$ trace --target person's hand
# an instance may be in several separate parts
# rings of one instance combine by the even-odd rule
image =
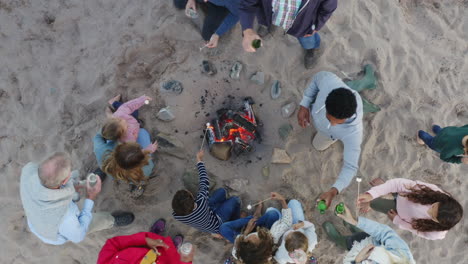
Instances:
[[[151,147],[152,150],[151,153],[154,153],[158,148],[158,142],[156,139],[152,145],[152,149]]]
[[[256,32],[251,29],[247,29],[243,31],[244,36],[243,37],[242,45],[245,51],[248,52],[254,52],[257,50],[252,46],[252,42],[257,39],[261,40],[261,39]],[[262,42],[263,44],[263,41]]]
[[[303,106],[300,106],[297,117],[298,119],[298,124],[303,128],[304,128],[310,124],[310,110],[307,108]]]
[[[95,178],[97,179],[97,180],[95,185],[92,187],[90,186],[88,180],[86,184],[87,195],[87,199],[94,200],[95,200],[98,194],[100,193],[101,189],[102,181],[101,183],[101,179],[99,176]]]
[[[332,201],[338,193],[338,190],[336,188],[332,187],[329,191],[322,193],[317,200],[317,202],[322,201],[320,200],[325,200],[327,207],[328,208],[329,208]]]
[[[271,192],[271,198],[274,200],[280,201],[284,201],[285,199],[282,195],[276,192]]]
[[[468,164],[468,157],[463,157],[461,160],[462,163],[464,164]]]
[[[301,223],[297,223],[292,226],[293,230],[297,230],[303,227],[304,227],[304,222],[299,222]]]
[[[157,248],[160,247],[165,249],[169,249],[169,247],[163,240],[159,239],[152,239],[148,237],[145,238],[148,247],[158,252]]]
[[[206,47],[210,48],[214,48],[217,47],[219,39],[219,35],[215,34],[213,34],[210,39],[208,43],[207,42]]]
[[[145,100],[152,101],[152,98],[148,96],[145,95]]]
[[[387,213],[388,218],[393,222],[394,218],[399,214],[393,209],[390,209]]]
[[[204,151],[202,150],[201,150],[196,154],[197,162],[202,162],[203,160],[204,155]]]
[[[247,235],[253,231],[256,226],[256,221],[259,219],[256,217],[252,217],[254,218],[250,219],[244,231],[244,235]]]
[[[308,34],[304,35],[304,39],[306,37],[309,37],[313,35],[318,31],[314,30],[313,31],[311,34]]]
[[[341,218],[348,223],[352,225],[357,226],[358,222],[357,221],[353,216],[351,213],[351,210],[345,205],[344,204],[345,210],[346,211],[342,214],[337,214],[337,216]]]
[[[197,11],[196,7],[196,3],[195,0],[188,0],[185,8],[187,14],[187,10],[192,9],[196,12]]]
[[[371,210],[370,205],[370,201],[374,200],[373,199],[373,197],[368,193],[363,193],[358,196],[357,205],[360,210],[361,213],[366,213],[370,211]]]

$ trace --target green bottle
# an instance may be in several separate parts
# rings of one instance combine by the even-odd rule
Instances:
[[[320,213],[320,214],[324,214],[326,209],[327,209],[327,206],[325,200],[322,200],[318,202],[317,207]]]
[[[257,49],[261,47],[261,41],[260,39],[256,39],[252,41],[252,47],[256,49]]]
[[[340,203],[336,205],[335,209],[335,213],[338,214],[343,214],[345,211],[345,207],[343,202],[340,202]]]

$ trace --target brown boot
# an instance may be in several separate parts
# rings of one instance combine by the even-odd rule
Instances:
[[[306,69],[311,69],[315,63],[315,54],[317,51],[317,49],[306,49],[304,60],[304,64]]]

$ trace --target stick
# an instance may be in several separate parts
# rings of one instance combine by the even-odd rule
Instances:
[[[203,148],[206,137],[207,132],[210,125],[210,123],[208,123],[206,124],[207,128],[205,131],[202,142],[200,149],[200,152]]]
[[[356,201],[356,218],[358,218],[359,214],[359,209],[357,204],[358,204],[359,197],[360,191],[360,184],[362,180],[362,178],[358,177],[356,177],[356,181],[358,182],[357,200]]]
[[[273,198],[271,197],[268,198],[263,200],[252,205],[251,206],[253,207],[258,205],[262,203],[271,199]]]

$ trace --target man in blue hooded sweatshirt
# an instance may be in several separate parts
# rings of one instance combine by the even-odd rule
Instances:
[[[298,114],[298,121],[300,126],[304,128],[310,124],[311,115],[317,132],[313,140],[313,144],[314,148],[320,151],[325,150],[339,139],[344,145],[343,165],[340,173],[337,179],[329,191],[321,194],[319,200],[325,200],[328,208],[336,195],[349,185],[354,176],[356,175],[361,149],[363,127],[362,123],[363,111],[362,100],[359,94],[350,88],[337,76],[330,72],[320,72],[315,75],[305,91]]]

